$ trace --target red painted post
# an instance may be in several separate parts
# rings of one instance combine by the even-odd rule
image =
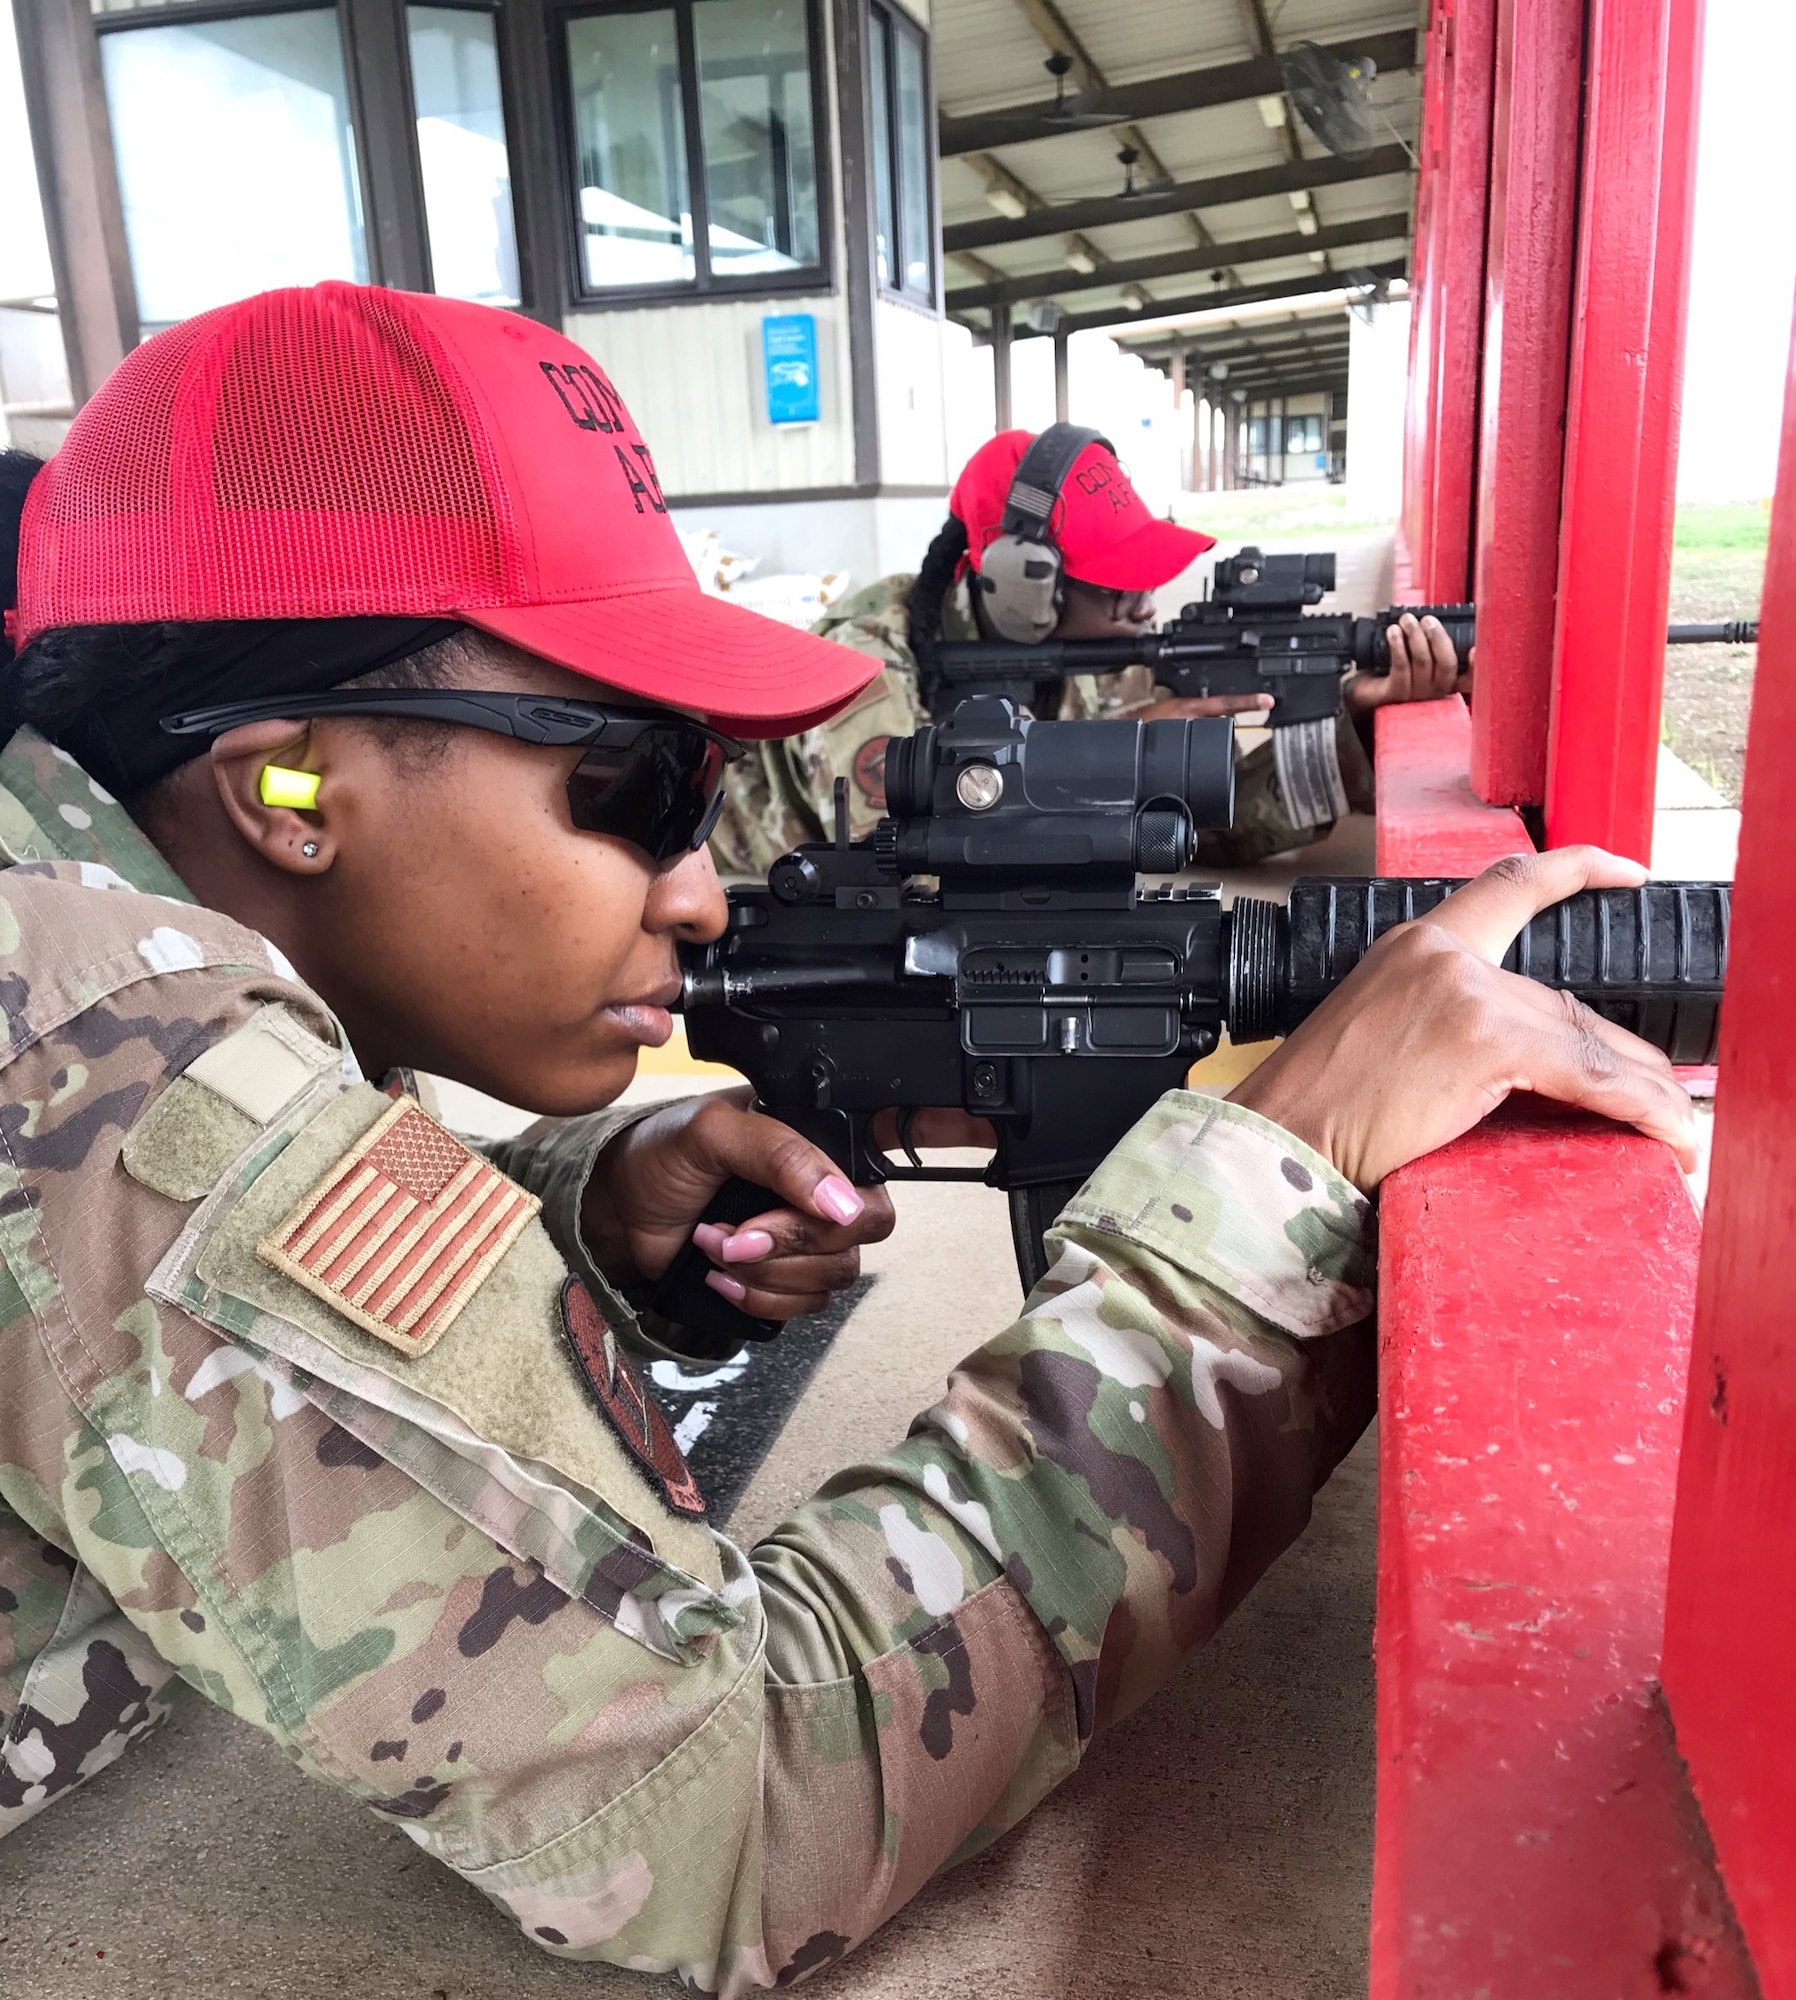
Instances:
[[[1584,0],[1500,0],[1497,9],[1474,594],[1480,610],[1470,781],[1478,796],[1493,804],[1539,804],[1545,799],[1554,583],[1558,562],[1568,344],[1571,311]]]
[[[1496,15],[1496,0],[1446,0],[1441,9],[1439,48],[1445,74],[1444,155],[1437,183],[1431,252],[1434,295],[1431,442],[1432,480],[1426,560],[1414,573],[1427,602],[1464,602],[1472,584],[1473,506],[1475,495]]]
[[[1796,1252],[1796,883],[1790,866],[1796,810],[1796,344],[1792,350],[1752,708],[1713,1151],[1670,1579],[1663,1675],[1678,1740],[1767,1996],[1796,1992],[1796,1310],[1790,1287]]]
[[[1400,595],[1412,591],[1431,601],[1461,601],[1470,593],[1471,521],[1475,475],[1492,77],[1497,0],[1433,0],[1427,39],[1413,262],[1409,398],[1406,412],[1404,510],[1399,539]]]
[[[1590,841],[1647,862],[1651,854],[1675,492],[1701,55],[1702,0],[1591,0],[1576,303],[1569,393],[1545,810],[1548,845]]]

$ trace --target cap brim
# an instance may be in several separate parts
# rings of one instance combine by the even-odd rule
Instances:
[[[837,713],[879,673],[882,664],[868,655],[782,624],[758,612],[691,588],[669,585],[631,593],[548,605],[469,608],[458,613],[469,623],[571,671],[656,703],[699,712],[721,731],[749,740],[793,735]]]
[[[1155,518],[1133,535],[1080,561],[1069,552],[1066,557],[1068,573],[1085,582],[1107,588],[1134,590],[1156,589],[1174,580],[1202,554],[1215,546],[1217,538]]]

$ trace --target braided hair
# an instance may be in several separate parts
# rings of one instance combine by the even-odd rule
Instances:
[[[909,637],[912,649],[922,663],[940,634],[942,607],[969,546],[966,525],[951,513],[926,551],[906,601]]]

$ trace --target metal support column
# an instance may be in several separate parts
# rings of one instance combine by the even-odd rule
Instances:
[[[1068,353],[1069,335],[1056,327],[1053,337],[1053,372],[1056,422],[1070,422],[1069,357]]]
[[[1011,308],[1002,302],[991,309],[990,324],[990,342],[993,358],[994,421],[999,433],[1012,428],[1011,337]]]
[[[1183,443],[1179,446],[1180,486],[1187,491],[1201,486],[1197,452],[1195,447],[1197,412],[1201,406],[1202,384],[1201,370],[1197,373],[1193,399],[1193,443],[1188,463]],[[1183,400],[1187,384],[1186,349],[1175,341],[1171,349],[1169,361],[1169,378],[1176,426],[1183,413]]]

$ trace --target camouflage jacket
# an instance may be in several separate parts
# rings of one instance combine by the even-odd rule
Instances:
[[[811,629],[884,662],[884,670],[846,711],[800,736],[754,744],[726,779],[726,799],[710,845],[719,870],[726,875],[763,875],[774,859],[801,842],[825,838],[832,823],[834,780],[848,777],[852,837],[868,836],[884,812],[884,750],[890,736],[911,734],[929,719],[919,694],[916,658],[910,646],[906,602],[915,576],[903,574],[883,578],[847,599]],[[1264,742],[1239,758],[1233,827],[1201,834],[1192,865],[1202,868],[1238,868],[1325,837],[1333,821],[1297,826],[1281,794],[1272,745]],[[1144,667],[1100,677],[1078,676],[1065,684],[1059,718],[1101,717],[1136,707],[1154,698],[1152,676]],[[1371,760],[1345,712],[1334,731],[1333,749],[1342,789],[1353,810],[1372,810]],[[975,641],[979,634],[964,581],[951,591],[943,606],[943,637],[953,641]]]
[[[1156,1689],[1304,1525],[1314,1490],[1367,1420],[1373,1391],[1369,1206],[1317,1156],[1246,1110],[1180,1091],[1165,1097],[1063,1212],[1048,1279],[885,1457],[845,1470],[748,1554],[720,1534],[616,1337],[628,1314],[580,1245],[576,1212],[607,1116],[543,1124],[487,1160],[441,1129],[406,1095],[363,1082],[333,1016],[266,940],[194,901],[117,805],[42,740],[21,734],[0,757],[0,994],[8,1033],[0,1158],[0,1833],[16,1828],[114,1759],[160,1716],[177,1679],[266,1733],[296,1764],[356,1797],[469,1882],[551,1953],[666,1971],[721,1994],[789,1983],[844,1954],[942,1867],[997,1836],[1074,1768],[1093,1733]]]

